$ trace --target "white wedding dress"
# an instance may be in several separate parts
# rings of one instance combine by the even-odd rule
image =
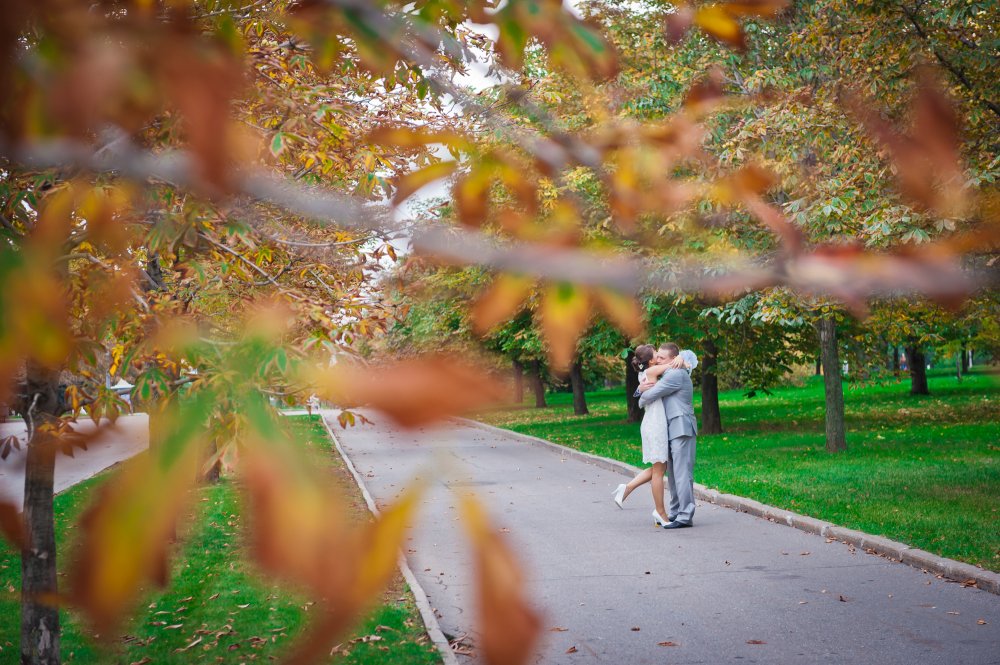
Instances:
[[[665,409],[662,400],[657,399],[644,407],[645,411],[640,430],[642,444],[643,464],[666,463],[668,456],[669,439],[668,434],[668,428]],[[639,374],[639,384],[646,382],[646,373],[644,369]]]

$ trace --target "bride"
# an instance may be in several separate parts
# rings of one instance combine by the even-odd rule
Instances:
[[[650,481],[655,508],[652,514],[656,526],[665,526],[669,521],[664,504],[664,474],[669,453],[669,438],[666,412],[661,400],[656,400],[646,405],[640,431],[644,464],[653,465],[638,474],[633,480],[616,488],[613,497],[619,508],[623,508],[623,502],[634,489]],[[638,373],[639,383],[655,383],[667,369],[684,369],[689,372],[697,366],[697,358],[693,352],[684,349],[676,358],[670,359],[667,353],[645,343],[636,348],[632,364]]]

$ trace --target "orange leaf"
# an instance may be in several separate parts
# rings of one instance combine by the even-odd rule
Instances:
[[[385,413],[404,427],[414,427],[503,402],[509,394],[503,382],[487,375],[487,371],[465,357],[460,361],[438,356],[427,356],[402,361],[379,367],[372,367],[343,364],[321,370],[313,378],[319,394],[344,407],[361,404],[367,404]]]
[[[383,126],[376,129],[369,134],[368,142],[381,145],[391,145],[406,148],[412,148],[435,144],[442,144],[462,150],[468,150],[471,146],[470,142],[463,136],[453,131],[430,131],[420,128]]]
[[[776,16],[790,5],[790,0],[737,0],[735,1],[725,2],[723,6],[726,11],[735,16],[753,16],[770,18]]]
[[[249,446],[243,463],[252,524],[250,542],[254,556],[264,570],[296,585],[317,601],[317,615],[285,661],[289,663],[313,663],[360,619],[395,573],[400,549],[424,485],[415,484],[375,521],[358,525],[347,523],[341,507],[345,502],[314,464],[259,440]]]
[[[410,172],[396,180],[396,191],[393,198],[394,205],[398,205],[418,190],[428,184],[452,174],[458,166],[458,161],[447,161],[443,162],[436,162],[416,171]]]
[[[590,304],[587,291],[568,283],[558,283],[547,287],[543,295],[540,314],[542,331],[548,343],[549,353],[555,371],[566,371],[575,356],[576,343],[588,324],[590,316]]]
[[[457,180],[453,189],[456,211],[461,222],[467,225],[480,225],[484,220],[486,216],[491,180],[491,174],[487,168],[474,168],[471,172]]]
[[[594,289],[594,295],[600,307],[610,322],[629,337],[634,338],[642,336],[644,329],[643,314],[641,308],[634,298],[610,289],[602,288]]]
[[[535,282],[533,278],[518,275],[504,274],[496,279],[478,299],[472,309],[471,314],[474,332],[478,335],[483,335],[515,314],[530,294]]]
[[[461,507],[462,521],[473,544],[477,578],[480,634],[479,648],[487,665],[520,665],[529,661],[540,633],[542,624],[539,616],[526,600],[523,576],[513,554],[497,532],[491,529],[485,512],[477,499],[471,494],[462,497]]]

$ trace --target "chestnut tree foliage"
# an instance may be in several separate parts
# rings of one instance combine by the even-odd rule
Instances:
[[[540,377],[543,365],[556,373],[642,336],[645,317],[663,332],[679,325],[656,309],[684,313],[690,344],[711,343],[721,364],[745,357],[755,338],[775,345],[763,325],[794,331],[834,316],[889,312],[887,299],[918,299],[927,306],[881,316],[879,341],[930,340],[923,312],[939,312],[968,338],[996,339],[996,330],[957,309],[987,283],[998,236],[995,139],[1000,116],[990,75],[999,19],[996,3],[941,0],[642,2],[531,0],[234,0],[146,1],[8,0],[0,34],[0,400],[23,414],[29,428],[24,514],[0,505],[3,531],[23,549],[22,661],[53,664],[59,660],[58,602],[74,607],[109,641],[147,584],[164,583],[177,519],[188,507],[189,489],[214,468],[241,473],[250,513],[249,551],[263,573],[306,591],[318,605],[313,624],[288,655],[289,662],[309,662],[328,652],[388,580],[422,486],[415,485],[370,526],[331,519],[340,500],[291,445],[268,397],[296,403],[315,391],[344,406],[368,404],[404,426],[418,425],[506,397],[506,389],[454,390],[484,376],[468,355],[419,354],[394,363],[390,384],[365,365],[364,352],[395,321],[405,321],[420,287],[438,298],[438,311],[406,322],[417,339],[451,330],[467,350],[487,346]],[[84,412],[100,423],[113,422],[126,406],[105,384],[107,376],[134,382],[133,403],[151,413],[151,453],[123,467],[98,495],[82,521],[71,562],[57,563],[51,516],[54,457],[87,445],[71,426]],[[473,497],[461,503],[478,570],[482,653],[488,663],[527,663],[540,628],[514,559]],[[405,221],[397,208],[432,182],[449,188],[446,203]],[[383,297],[400,238],[412,250],[392,298]],[[484,64],[496,78],[492,88],[467,90],[461,76]],[[739,365],[746,375],[769,377],[782,364],[760,365]],[[798,347],[781,337],[774,351],[781,360]],[[345,409],[344,427],[365,418]],[[421,350],[402,337],[395,348]]]

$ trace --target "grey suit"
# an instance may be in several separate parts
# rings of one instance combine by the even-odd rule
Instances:
[[[693,520],[695,505],[693,481],[693,468],[695,461],[697,425],[693,407],[693,386],[688,371],[681,369],[668,369],[654,386],[640,395],[639,404],[643,407],[657,399],[661,399],[667,415],[669,438],[669,455],[667,463],[668,483],[670,494],[669,514],[677,521],[690,524]]]

